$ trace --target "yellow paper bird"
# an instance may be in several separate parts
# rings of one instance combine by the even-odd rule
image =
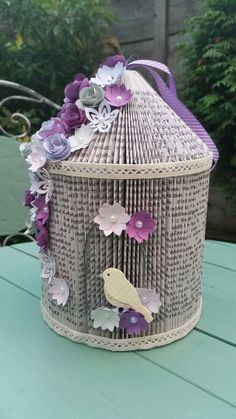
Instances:
[[[108,268],[103,272],[102,276],[104,280],[104,293],[106,298],[109,303],[116,307],[131,308],[138,312],[143,314],[145,318],[148,323],[152,321],[153,317],[149,311],[142,303],[139,297],[138,293],[133,285],[128,281],[123,272],[115,268]]]

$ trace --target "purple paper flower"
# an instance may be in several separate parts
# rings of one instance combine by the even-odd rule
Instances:
[[[148,326],[148,324],[143,315],[133,310],[129,310],[122,313],[121,312],[120,319],[119,328],[127,330],[128,334],[131,335],[136,335],[146,331]]]
[[[38,231],[35,237],[36,239],[37,244],[40,248],[40,251],[44,251],[47,249],[49,241],[49,234],[47,229],[41,222],[37,221],[36,222],[36,226]]]
[[[145,211],[140,211],[142,212],[137,212],[133,214],[127,226],[126,231],[128,235],[130,238],[134,238],[140,244],[143,240],[147,240],[150,234],[152,234],[156,228],[156,222],[150,214]]]
[[[154,290],[150,289],[140,288],[136,288],[137,291],[139,295],[141,301],[144,306],[152,313],[158,313],[161,305],[160,297]]]
[[[59,117],[55,117],[57,118],[52,118],[52,119],[43,123],[40,129],[37,133],[37,134],[41,139],[45,139],[49,136],[53,135],[57,133],[67,135],[66,127],[65,126]]]
[[[24,196],[24,206],[28,207],[32,207],[32,202],[34,201],[35,197],[35,193],[33,193],[29,190],[31,189],[27,189]]]
[[[87,87],[90,85],[89,81],[82,73],[78,73],[74,78],[74,80],[66,86],[64,91],[65,97],[64,102],[66,103],[70,102],[71,103],[75,103],[75,102],[79,97],[80,90],[85,87]]]
[[[72,131],[76,128],[79,128],[86,121],[86,117],[85,112],[81,109],[78,108],[75,104],[71,103],[65,103],[62,108],[60,114],[61,119],[63,122],[67,131]]]
[[[55,134],[53,135],[48,137],[44,140],[43,145],[45,151],[45,155],[48,160],[56,161],[60,161],[65,159],[70,155],[71,151],[70,143],[69,142],[66,137],[62,134]]]
[[[111,86],[107,86],[105,92],[105,96],[108,101],[112,106],[119,107],[123,106],[130,102],[132,98],[133,94],[130,89],[126,89],[125,85],[115,85]]]
[[[33,205],[36,209],[36,216],[35,218],[37,222],[39,221],[43,226],[49,218],[49,208],[47,204],[46,205],[45,196],[43,195],[41,195],[34,200]]]
[[[103,64],[109,67],[113,67],[119,62],[120,62],[125,66],[127,63],[126,58],[122,55],[115,55],[107,57]]]

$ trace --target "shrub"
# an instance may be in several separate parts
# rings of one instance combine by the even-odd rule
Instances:
[[[232,199],[236,202],[236,81],[236,0],[204,0],[207,5],[207,10],[203,15],[191,18],[188,23],[187,34],[190,42],[182,45],[183,55],[185,63],[185,70],[182,95],[183,99],[202,122],[215,140],[220,152],[220,160],[215,175],[215,179],[222,184]]]
[[[0,78],[18,82],[34,89],[40,93],[59,103],[62,101],[64,87],[76,72],[84,72],[90,76],[95,65],[101,61],[103,52],[102,47],[103,40],[106,36],[111,19],[108,0],[0,0]]]

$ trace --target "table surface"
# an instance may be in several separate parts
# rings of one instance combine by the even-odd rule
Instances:
[[[236,418],[236,245],[207,240],[205,248],[203,299],[203,314],[197,326],[188,336],[170,345],[152,350],[118,353],[91,348],[81,344],[73,343],[51,331],[43,321],[40,312],[40,268],[35,244],[29,243],[0,249],[0,283],[1,289],[0,320],[1,335],[0,344],[0,419],[168,419],[227,419]]]

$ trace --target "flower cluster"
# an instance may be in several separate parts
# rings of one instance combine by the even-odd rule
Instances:
[[[90,80],[80,73],[76,75],[72,81],[65,87],[63,104],[56,117],[44,122],[41,127],[32,138],[31,144],[26,146],[22,146],[22,151],[25,158],[29,165],[29,171],[36,172],[43,167],[47,161],[59,161],[64,160],[74,151],[87,147],[96,131],[105,132],[109,131],[112,123],[119,113],[119,108],[129,103],[132,98],[132,92],[122,84],[122,78],[126,69],[126,61],[124,57],[120,55],[116,55],[108,58],[100,67],[95,75]]]
[[[99,307],[91,312],[91,318],[93,321],[93,327],[96,328],[102,327],[102,330],[108,330],[112,332],[115,327],[122,330],[126,330],[128,334],[132,336],[137,335],[141,333],[146,331],[148,327],[148,323],[144,317],[144,315],[132,309],[126,308],[125,309],[117,308]],[[140,297],[142,304],[152,313],[158,313],[161,305],[160,299],[158,294],[156,294],[154,290],[150,289],[136,289]]]
[[[118,203],[111,205],[105,202],[102,207],[98,210],[99,214],[94,218],[94,222],[99,225],[99,229],[103,231],[106,237],[113,233],[120,236],[124,229],[129,237],[129,238],[133,238],[139,243],[143,242],[143,241],[148,239],[150,234],[152,234],[156,228],[156,222],[154,218],[148,212],[144,211],[136,212],[131,216],[126,213],[124,208]]]

